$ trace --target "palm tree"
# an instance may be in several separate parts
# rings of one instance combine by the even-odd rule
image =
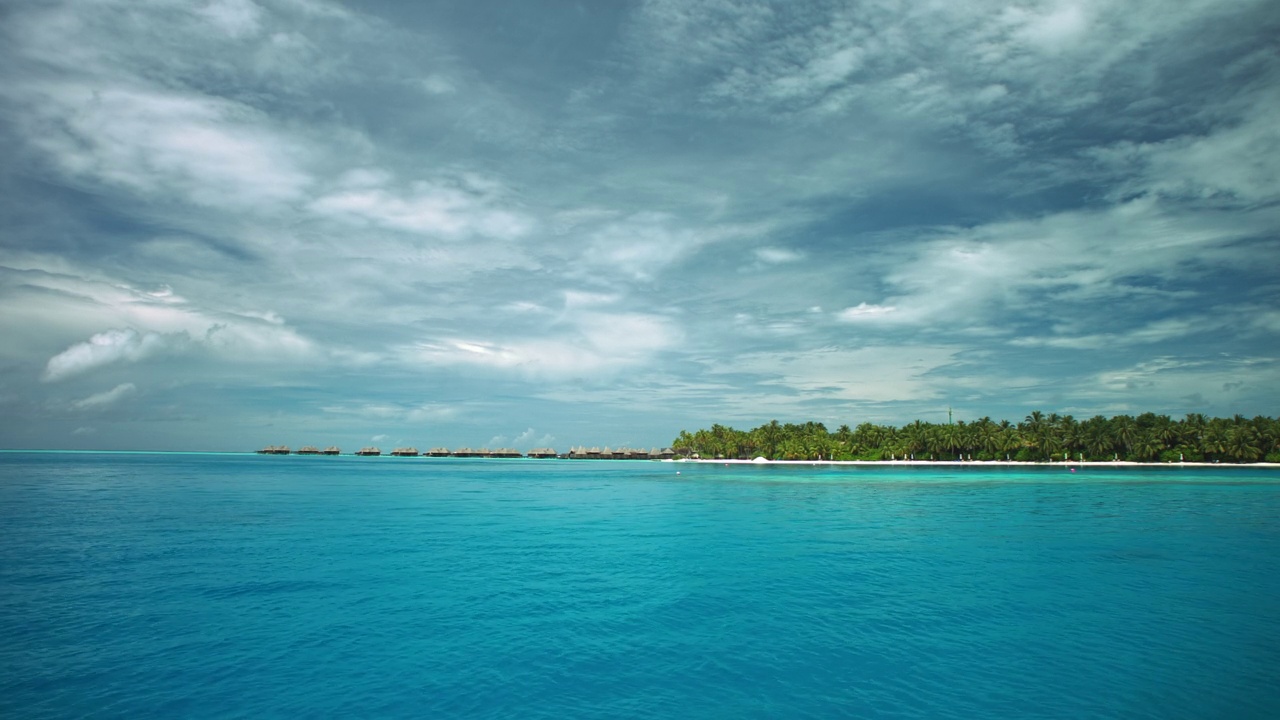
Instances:
[[[1140,433],[1135,441],[1132,452],[1139,460],[1146,461],[1154,459],[1164,448],[1152,431],[1148,430]]]
[[[1023,441],[1021,432],[1014,427],[1010,426],[1006,426],[999,430],[997,434],[997,452],[1005,453],[1006,460],[1011,453],[1015,453],[1022,447]]]
[[[1220,456],[1225,455],[1228,450],[1228,429],[1225,424],[1215,419],[1206,426],[1202,435],[1199,448],[1206,457],[1216,460]]]
[[[757,440],[757,444],[760,448],[764,456],[770,459],[777,459],[778,446],[782,438],[782,428],[778,421],[775,419],[766,424],[761,426],[756,430]]]
[[[1084,423],[1082,430],[1083,438],[1083,445],[1087,453],[1094,458],[1110,458],[1115,448],[1115,443],[1109,427],[1107,419],[1103,416],[1097,415]]]
[[[1177,445],[1180,438],[1180,434],[1176,425],[1168,415],[1157,415],[1152,422],[1150,429],[1155,440],[1160,443],[1162,451]]]
[[[1229,455],[1238,461],[1245,462],[1252,462],[1257,460],[1264,454],[1258,445],[1258,436],[1250,425],[1240,425],[1228,431],[1226,441],[1226,449]]]
[[[1127,454],[1132,451],[1132,448],[1138,436],[1139,429],[1133,417],[1126,415],[1117,415],[1111,419],[1111,426],[1112,434],[1118,444]]]
[[[1061,450],[1068,452],[1073,458],[1082,446],[1081,431],[1080,424],[1070,415],[1065,415],[1060,420],[1057,427]]]

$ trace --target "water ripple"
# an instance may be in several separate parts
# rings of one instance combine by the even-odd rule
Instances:
[[[1280,485],[1269,476],[1217,475],[1092,473],[1088,480],[1020,470],[981,473],[696,466],[652,463],[311,462],[291,457],[4,455],[0,461],[0,711],[4,717],[288,717],[329,716],[519,718],[726,717],[1009,718],[1271,718],[1280,706],[1280,604]]]

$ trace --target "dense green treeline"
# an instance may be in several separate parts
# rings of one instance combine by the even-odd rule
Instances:
[[[692,433],[682,430],[671,446],[683,454],[695,453],[704,458],[752,458],[760,456],[775,460],[1013,460],[1038,462],[1072,460],[1095,461],[1127,460],[1141,462],[1280,462],[1280,421],[1266,417],[1209,418],[1197,413],[1178,420],[1156,414],[1097,416],[1081,422],[1069,415],[1045,414],[1037,410],[1017,424],[985,417],[975,421],[938,424],[917,421],[901,427],[865,422],[852,429],[847,424],[830,433],[822,423],[782,424],[774,421],[746,432],[718,424]]]

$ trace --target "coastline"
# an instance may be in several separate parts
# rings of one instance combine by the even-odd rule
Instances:
[[[826,465],[837,466],[900,466],[923,467],[934,466],[957,467],[963,466],[984,467],[1004,466],[1019,467],[1062,467],[1077,468],[1100,467],[1171,467],[1224,468],[1229,467],[1252,468],[1280,468],[1280,463],[1257,462],[1253,463],[1230,463],[1184,462],[1171,463],[1124,461],[1059,461],[1045,462],[1023,461],[970,461],[884,460],[867,461],[861,460],[786,460],[696,459],[674,459],[663,462],[738,465],[787,465],[810,466]]]

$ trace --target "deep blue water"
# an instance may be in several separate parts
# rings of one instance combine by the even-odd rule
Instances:
[[[1074,475],[1055,469],[765,467],[648,463],[187,455],[0,453],[0,717],[68,717],[863,718],[1276,718],[1280,707],[1280,470],[1087,470]]]

